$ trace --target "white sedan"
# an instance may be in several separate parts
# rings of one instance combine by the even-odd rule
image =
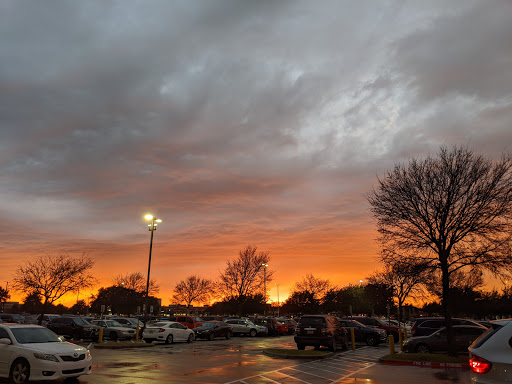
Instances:
[[[163,341],[168,344],[171,344],[176,341],[183,341],[190,342],[194,341],[194,334],[193,330],[188,328],[180,323],[176,322],[166,321],[164,322],[159,322],[155,323],[150,326],[146,327],[143,333],[142,339],[148,343],[155,341]]]
[[[134,329],[126,327],[116,321],[112,320],[91,320],[90,323],[97,325],[103,328],[103,336],[108,338],[112,340],[123,339],[130,339],[135,338],[136,331]]]
[[[22,384],[38,380],[53,380],[69,378],[74,378],[91,373],[92,359],[89,350],[83,347],[64,341],[52,331],[44,327],[30,324],[0,324],[0,377],[9,378],[12,383]]]
[[[489,330],[473,342],[469,348],[470,356],[469,363],[471,371],[471,383],[480,384],[491,384],[512,383],[512,319],[504,319],[491,322],[492,326]]]

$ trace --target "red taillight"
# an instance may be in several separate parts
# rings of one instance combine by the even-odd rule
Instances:
[[[473,354],[469,360],[470,369],[474,372],[476,373],[483,374],[487,373],[491,370],[492,366],[492,363],[478,356],[474,355]]]
[[[161,332],[165,332],[165,329],[161,328],[158,329],[159,334]]]

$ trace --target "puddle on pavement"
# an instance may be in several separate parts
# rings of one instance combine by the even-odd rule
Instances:
[[[460,371],[445,371],[441,372],[435,372],[434,375],[435,376],[437,380],[442,380],[448,382],[455,383],[459,383],[461,378],[460,375]]]
[[[162,365],[156,364],[152,364],[148,366],[146,365],[148,364],[136,363],[110,363],[108,364],[93,364],[93,368],[122,368],[131,367],[131,368],[140,366],[144,365],[146,369],[160,369],[165,367]]]

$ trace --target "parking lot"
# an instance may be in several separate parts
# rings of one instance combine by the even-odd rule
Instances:
[[[427,368],[386,366],[378,363],[378,358],[389,353],[388,345],[369,347],[359,343],[355,351],[350,350],[337,352],[333,357],[319,360],[300,360],[271,358],[261,353],[265,348],[296,348],[292,336],[259,338],[237,337],[229,340],[217,339],[213,341],[199,340],[192,343],[158,344],[149,348],[127,349],[91,349],[93,357],[93,374],[80,377],[77,382],[83,384],[105,384],[110,383],[129,384],[172,383],[195,383],[199,384],[214,383],[241,384],[272,383],[300,383],[311,384],[344,383],[412,383],[418,384],[429,383],[467,383],[467,372],[442,370]]]

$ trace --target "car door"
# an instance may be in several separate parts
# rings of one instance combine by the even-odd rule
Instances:
[[[12,345],[0,344],[0,377],[7,377],[9,373],[10,361],[12,357],[12,352],[13,350]],[[0,327],[0,339],[7,339],[11,340],[10,336],[6,330]]]
[[[185,341],[188,339],[189,331],[188,333],[188,328],[182,324],[176,323],[174,324],[173,324],[175,340],[180,341]]]

